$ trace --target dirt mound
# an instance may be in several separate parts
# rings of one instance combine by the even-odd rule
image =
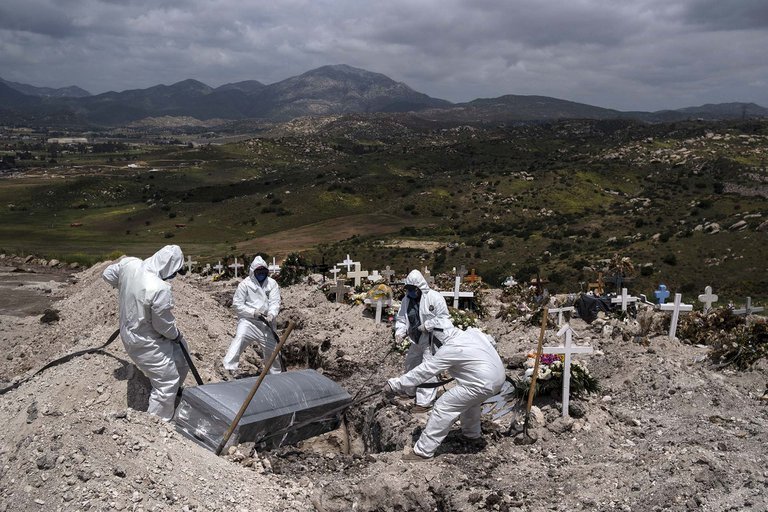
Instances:
[[[419,435],[428,415],[411,413],[408,402],[375,396],[347,411],[345,428],[292,446],[260,453],[242,444],[220,458],[182,438],[171,426],[146,415],[147,382],[127,358],[119,339],[100,352],[86,355],[51,368],[0,396],[0,419],[7,425],[0,433],[0,510],[414,510],[761,510],[768,509],[765,441],[768,436],[768,410],[761,398],[767,380],[765,363],[747,371],[717,370],[706,359],[707,348],[678,343],[652,332],[638,341],[639,326],[632,321],[599,320],[590,325],[573,320],[580,343],[589,343],[597,353],[582,358],[603,387],[600,394],[577,402],[582,418],[561,419],[557,396],[541,397],[531,432],[539,441],[522,446],[506,435],[510,422],[521,414],[521,408],[497,422],[483,418],[484,444],[467,445],[454,428],[432,462],[402,463],[399,455]],[[285,350],[290,368],[316,368],[358,397],[371,393],[402,369],[403,355],[390,350],[391,330],[384,324],[376,325],[362,307],[330,303],[317,288],[317,276],[301,284],[284,288],[280,323],[290,319],[297,325]],[[65,297],[55,305],[61,320],[43,325],[37,317],[2,321],[4,354],[0,374],[5,382],[21,378],[59,356],[104,343],[117,326],[116,294],[100,279],[103,263],[80,273],[76,283],[62,289]],[[236,328],[235,315],[224,305],[235,291],[236,281],[216,282],[190,275],[173,281],[176,314],[204,382],[222,380],[220,361]],[[481,326],[494,337],[511,374],[522,376],[525,353],[535,348],[539,328],[520,322],[510,323],[489,315]],[[262,362],[250,347],[241,364],[246,372],[257,372]],[[491,313],[501,308],[498,291],[490,291],[484,300]],[[545,344],[560,344],[551,331]]]

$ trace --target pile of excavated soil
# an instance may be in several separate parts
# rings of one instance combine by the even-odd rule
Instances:
[[[530,432],[537,442],[522,445],[523,437],[506,436],[511,421],[521,418],[524,404],[498,421],[483,417],[484,446],[463,444],[456,425],[432,462],[401,462],[402,449],[412,446],[428,415],[410,413],[408,400],[374,397],[348,410],[344,429],[273,451],[255,451],[242,444],[221,458],[187,440],[168,425],[146,414],[147,382],[125,354],[119,339],[101,351],[79,357],[48,369],[0,396],[0,419],[7,425],[0,433],[0,510],[319,510],[488,510],[517,511],[578,510],[768,510],[766,452],[768,409],[762,399],[768,367],[764,362],[748,372],[713,368],[706,358],[707,348],[681,344],[656,332],[636,343],[637,324],[603,319],[588,325],[577,319],[571,323],[581,342],[593,346],[595,354],[580,358],[600,380],[601,392],[582,400],[572,399],[580,411],[580,418],[561,419],[558,397],[538,397]],[[391,331],[386,324],[376,324],[363,307],[328,302],[313,279],[284,289],[280,326],[290,319],[297,325],[285,348],[289,369],[314,368],[336,381],[352,395],[368,395],[402,370],[403,354],[390,351]],[[99,278],[107,263],[80,272],[75,283],[60,287],[59,321],[41,324],[38,317],[0,317],[0,389],[20,380],[56,357],[103,344],[117,327],[117,294]],[[236,319],[228,305],[237,283],[189,276],[173,281],[175,313],[204,382],[223,380],[220,361],[235,331]],[[480,325],[495,338],[510,375],[521,376],[526,353],[536,348],[538,327],[519,322],[504,322],[491,316]],[[251,347],[242,358],[242,369],[249,373],[260,370],[261,360]],[[492,313],[500,308],[498,289],[489,292],[484,301]],[[545,344],[560,344],[551,329]]]

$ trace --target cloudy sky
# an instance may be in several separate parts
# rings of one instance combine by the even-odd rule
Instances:
[[[212,0],[2,0],[0,7],[0,78],[47,88],[77,85],[93,93],[142,88],[194,78],[214,87],[231,82],[255,79],[267,85],[327,64],[345,64],[381,73],[428,95],[456,102],[508,94],[543,95],[623,110],[655,110],[733,101],[754,102],[768,107],[768,0]]]

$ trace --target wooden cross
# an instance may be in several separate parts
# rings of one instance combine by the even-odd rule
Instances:
[[[276,273],[280,271],[280,266],[276,264],[275,257],[273,257],[272,262],[268,267],[268,271],[271,273]]]
[[[733,310],[733,314],[741,316],[741,315],[746,316],[751,315],[751,314],[764,311],[763,307],[752,307],[751,297],[746,297],[746,303],[745,308]]]
[[[575,308],[572,306],[553,308],[548,309],[548,313],[551,314],[558,313],[558,326],[561,326],[563,323],[563,312],[574,312]]]
[[[391,283],[392,281],[392,277],[394,276],[395,272],[391,269],[389,265],[385,266],[385,270],[381,272],[381,274],[385,279],[387,283]]]
[[[455,284],[453,292],[440,292],[440,294],[447,298],[453,297],[453,307],[459,309],[459,298],[470,298],[474,297],[474,292],[461,292],[460,290],[461,278],[458,274],[455,278]]]
[[[658,300],[658,304],[664,304],[666,299],[670,296],[670,292],[667,289],[666,285],[660,284],[658,290],[654,291],[654,294]]]
[[[596,282],[592,282],[588,283],[588,290],[594,290],[594,293],[599,296],[602,296],[604,292],[604,287],[603,276],[602,272],[599,272]]]
[[[423,272],[423,276],[425,280],[430,287],[434,286],[435,280],[433,276],[431,274],[428,268],[428,267],[425,266]]]
[[[718,301],[718,295],[712,293],[712,287],[708,285],[705,288],[704,294],[700,294],[697,299],[704,304],[704,313],[707,313],[711,308],[713,303]]]
[[[336,282],[335,295],[336,293],[336,303],[340,303],[344,302],[344,298],[348,288],[344,283],[345,280],[339,278]]]
[[[569,404],[571,365],[571,355],[575,353],[580,353],[587,354],[593,352],[592,347],[586,346],[572,346],[572,337],[574,332],[567,322],[556,334],[560,337],[565,335],[565,345],[562,347],[544,347],[541,353],[554,354],[564,354],[563,370],[562,407],[562,415],[564,418],[569,416]]]
[[[689,304],[685,304],[681,302],[682,295],[680,293],[676,293],[674,299],[674,303],[670,304],[665,303],[659,305],[660,310],[665,311],[672,311],[672,316],[669,333],[669,338],[674,340],[675,338],[680,312],[689,312],[693,310],[693,306]]]
[[[244,267],[243,266],[243,265],[238,263],[236,257],[233,264],[228,265],[229,268],[233,268],[234,270],[235,279],[237,279],[238,275],[238,268]]]
[[[379,298],[374,301],[373,299],[367,298],[364,301],[364,303],[369,304],[376,304],[375,322],[380,324],[384,305],[385,306],[389,306],[392,302],[392,298],[388,297],[387,299]]]
[[[217,265],[212,266],[214,267],[212,268],[216,270],[218,274],[221,274],[224,268],[225,268],[223,264],[222,266],[220,259],[217,264]]]
[[[621,308],[624,313],[627,309],[627,304],[630,303],[636,302],[639,300],[638,297],[629,296],[627,292],[627,288],[622,288],[622,292],[621,295],[611,299],[611,303],[616,304],[621,304]]]
[[[368,271],[361,271],[361,262],[354,262],[355,270],[351,272],[349,270],[347,273],[347,278],[351,278],[354,279],[354,286],[359,287],[361,282],[361,278],[368,276]]]
[[[338,280],[337,279],[337,274],[341,271],[338,267],[334,266],[329,272],[334,275],[333,276],[334,281]]]
[[[198,263],[197,261],[193,261],[191,255],[188,255],[187,259],[186,264],[188,267],[188,272],[191,273],[192,271],[192,266],[197,264]]]
[[[347,268],[347,272],[349,272],[351,268],[354,264],[355,263],[350,257],[347,253],[346,258],[343,262],[335,264],[338,266],[346,266]]]
[[[374,283],[379,281],[383,279],[383,276],[379,274],[379,270],[374,270],[368,275],[367,280]]]
[[[480,276],[476,275],[475,270],[476,269],[472,269],[470,274],[465,277],[464,276],[464,281],[472,283],[482,280]]]

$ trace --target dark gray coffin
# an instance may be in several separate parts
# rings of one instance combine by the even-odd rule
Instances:
[[[227,444],[231,445],[246,442],[255,442],[270,448],[292,443],[330,431],[338,427],[343,409],[352,399],[348,393],[334,382],[313,370],[300,370],[267,375],[264,379]],[[177,431],[204,447],[215,451],[258,378],[252,377],[232,381],[216,383],[184,389],[182,397],[174,417]]]

